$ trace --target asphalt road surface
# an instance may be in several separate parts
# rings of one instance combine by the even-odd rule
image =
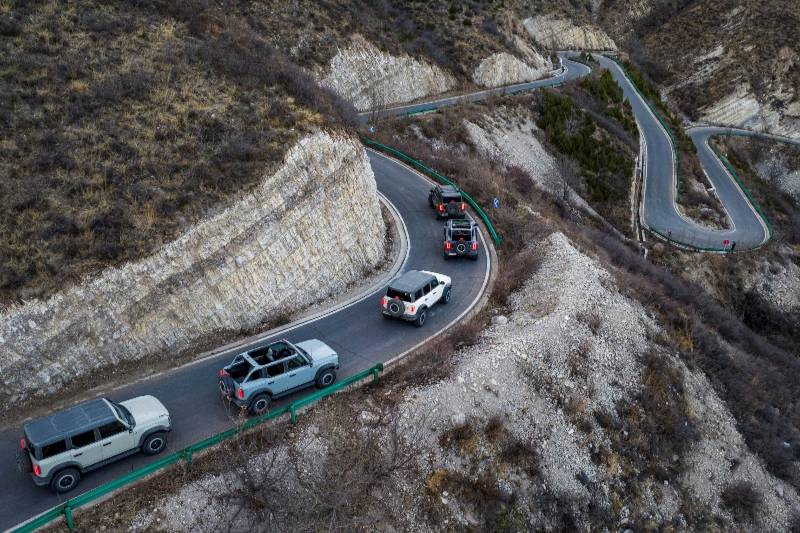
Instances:
[[[340,358],[339,378],[347,377],[378,363],[387,361],[440,331],[456,319],[476,302],[484,290],[490,267],[484,237],[479,260],[444,260],[441,251],[443,221],[437,221],[426,199],[431,186],[424,178],[400,164],[380,154],[368,152],[379,190],[397,209],[406,226],[409,238],[409,253],[404,270],[417,269],[432,270],[452,277],[452,299],[448,305],[439,304],[430,309],[426,324],[421,329],[403,321],[383,319],[379,310],[379,299],[386,292],[384,287],[350,306],[283,334],[276,334],[259,341],[285,338],[296,342],[312,338],[321,339],[337,351]],[[223,403],[217,388],[217,371],[246,347],[240,348],[118,389],[108,396],[118,401],[149,393],[160,399],[170,412],[173,424],[166,455],[232,426],[230,413]],[[29,519],[71,497],[116,478],[156,459],[138,454],[85,475],[76,489],[64,496],[55,495],[46,488],[35,487],[28,475],[16,471],[15,453],[21,433],[19,427],[0,431],[0,448],[6,451],[0,455],[0,531]]]

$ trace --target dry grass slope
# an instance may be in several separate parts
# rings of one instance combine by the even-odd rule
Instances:
[[[78,4],[44,1],[0,4],[0,92],[0,208],[6,215],[0,228],[0,302],[42,296],[87,273],[147,254],[208,212],[259,182],[280,161],[287,147],[306,130],[348,121],[351,109],[316,84],[269,43],[269,38],[244,9],[223,10],[187,2],[117,3],[91,2]]]

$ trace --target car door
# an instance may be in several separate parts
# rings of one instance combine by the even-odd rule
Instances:
[[[71,436],[71,453],[73,460],[80,464],[82,468],[89,468],[99,463],[103,460],[103,456],[102,445],[95,429],[91,429],[87,431],[76,435]]]
[[[441,297],[443,293],[443,286],[439,285],[437,279],[433,278],[430,282],[431,289],[429,293],[429,297],[430,301],[429,306],[432,306],[438,302]]]
[[[119,420],[114,421],[99,427],[100,441],[102,449],[103,460],[107,460],[137,447],[139,443],[136,440],[136,434]]]
[[[266,388],[268,388],[274,396],[284,393],[287,389],[285,379],[287,378],[285,361],[278,361],[267,366],[261,369],[261,377],[265,382]]]
[[[286,361],[286,375],[284,378],[287,388],[296,388],[307,384],[313,381],[315,377],[313,368],[303,355],[299,354]]]

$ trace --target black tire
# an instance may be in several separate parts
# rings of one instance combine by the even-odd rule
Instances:
[[[146,455],[155,455],[161,453],[165,448],[167,444],[167,437],[165,432],[157,432],[148,436],[143,443],[142,448],[142,453]]]
[[[252,415],[256,416],[261,415],[268,412],[271,401],[271,397],[267,394],[260,394],[254,397],[249,407],[249,411]]]
[[[64,493],[73,490],[77,485],[81,476],[79,471],[75,468],[65,468],[54,475],[51,481],[50,486],[53,491],[57,493]]]
[[[333,384],[336,380],[336,373],[333,368],[329,368],[323,370],[318,373],[315,379],[316,386],[321,389],[329,386]]]
[[[424,324],[426,320],[427,314],[427,309],[423,308],[418,312],[416,317],[413,323],[416,327],[422,327]]]
[[[477,261],[479,256],[477,255],[479,254],[475,254],[475,255],[470,256],[470,259],[474,261]]]
[[[439,302],[440,302],[444,304],[450,303],[449,302],[451,298],[451,289],[450,287],[446,287],[441,298],[440,298]]]

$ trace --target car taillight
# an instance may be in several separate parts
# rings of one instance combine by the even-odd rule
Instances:
[[[446,251],[447,250],[451,250],[452,248],[452,243],[449,241],[445,241],[444,246]]]
[[[463,202],[462,201],[460,209],[463,211],[466,209],[466,204]]]
[[[220,370],[218,374],[219,377],[223,377],[227,375],[227,373],[224,368]]]
[[[241,400],[244,398],[244,392],[242,388],[238,388],[237,391],[237,398]]]
[[[382,296],[380,302],[382,307],[386,306],[387,300],[386,296]]]
[[[445,205],[442,203],[440,203],[438,207],[438,209],[440,212],[444,212],[445,210]]]
[[[471,247],[473,251],[477,251],[478,247],[478,243],[477,242],[473,242],[471,246]]]
[[[25,439],[23,438],[21,439],[20,440],[20,449],[23,449],[23,451],[26,447],[25,443]]]
[[[412,315],[415,311],[415,306],[413,305],[411,305],[409,309],[409,311]]]
[[[36,476],[39,477],[41,476],[41,469],[39,465],[38,464],[34,464],[33,467],[33,471]]]

